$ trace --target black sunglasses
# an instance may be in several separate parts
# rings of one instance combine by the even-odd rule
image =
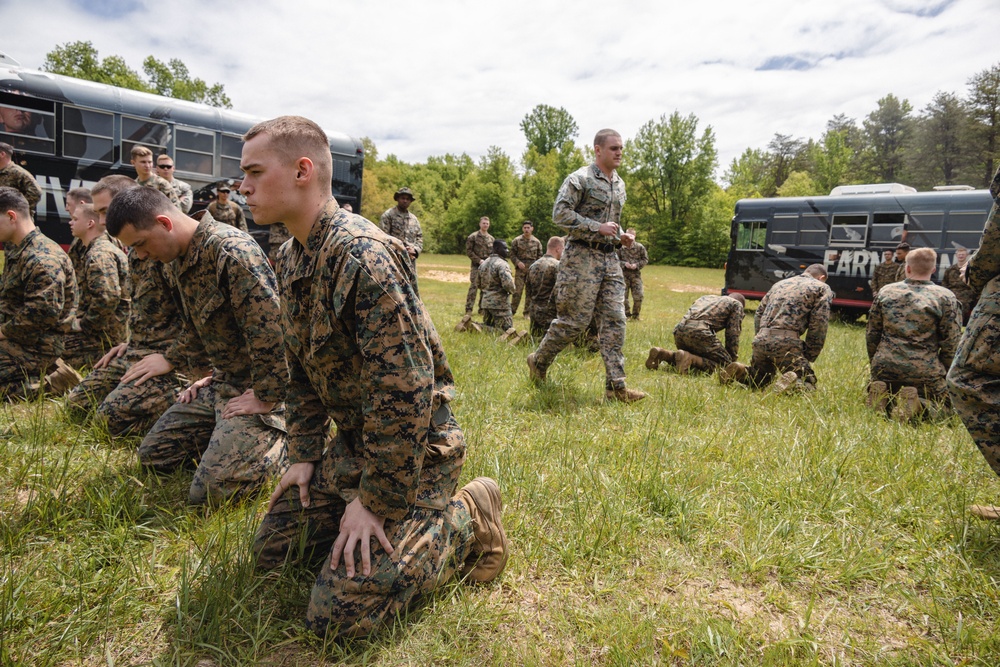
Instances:
[[[157,168],[166,169],[173,169],[175,165],[171,164],[159,164],[158,163]]]

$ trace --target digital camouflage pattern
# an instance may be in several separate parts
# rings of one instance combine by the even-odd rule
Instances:
[[[1000,169],[993,178],[990,189],[994,202],[987,219],[979,249],[969,260],[966,276],[969,285],[980,297],[972,313],[947,377],[948,389],[955,408],[976,444],[993,470],[1000,475]]]
[[[191,403],[175,403],[158,419],[139,447],[139,462],[159,470],[170,470],[190,459],[201,458],[188,497],[189,503],[217,502],[247,492],[262,483],[268,473],[280,472],[285,465],[283,400],[288,379],[280,321],[280,308],[275,277],[260,247],[247,233],[209,218],[202,218],[185,254],[171,262],[168,269],[176,282],[186,335],[164,355],[175,367],[182,367],[197,348],[190,340],[194,335],[212,365],[212,382],[200,391]],[[227,401],[252,388],[257,399],[277,404],[269,414],[221,419],[221,413]]]
[[[622,268],[626,289],[624,302],[626,317],[639,317],[644,296],[641,271],[648,263],[648,254],[645,246],[635,240],[629,248],[623,245],[617,249]],[[626,264],[634,264],[638,268],[632,269],[626,268]],[[632,301],[631,308],[629,301],[630,293]]]
[[[471,262],[470,277],[469,275],[470,285],[465,306],[465,312],[471,313],[475,304],[477,289],[479,288],[478,281],[478,269],[481,263],[491,255],[494,237],[478,230],[466,238],[466,253]]]
[[[77,275],[79,297],[77,311],[69,332],[65,335],[63,359],[72,366],[92,365],[109,349],[127,339],[131,304],[131,287],[127,256],[113,244],[109,236],[102,234],[92,241],[89,246],[84,246],[82,273]]]
[[[815,386],[816,378],[810,364],[817,359],[825,343],[833,295],[832,291],[825,283],[805,273],[776,282],[761,301],[756,311],[754,321],[756,334],[753,343],[749,382],[758,387],[768,384],[775,373],[781,374],[794,370],[802,382]],[[806,336],[804,341],[800,338],[804,332]]]
[[[87,248],[79,238],[74,237],[67,251],[71,261],[75,276],[77,280],[78,288],[80,280],[84,274],[84,259]]]
[[[598,228],[605,222],[618,223],[626,197],[624,184],[616,171],[610,181],[594,163],[569,175],[562,184],[553,209],[553,222],[566,231],[569,238],[560,266],[555,291],[557,318],[550,325],[535,354],[535,365],[543,373],[560,352],[584,333],[592,320],[596,320],[599,348],[606,368],[606,389],[615,389],[625,387],[624,355],[622,351],[625,334],[624,294],[625,284],[618,255],[614,251],[619,238],[599,235]]]
[[[402,212],[395,206],[383,212],[378,227],[387,234],[401,240],[408,251],[414,251],[418,257],[423,250],[423,238],[421,226],[416,216],[410,211]]]
[[[455,394],[454,381],[440,339],[415,289],[416,276],[402,241],[389,236],[360,216],[347,214],[331,198],[311,230],[304,247],[295,239],[283,247],[277,263],[290,379],[287,398],[289,462],[313,462],[316,466],[310,485],[311,507],[303,510],[293,486],[265,518],[257,534],[255,549],[261,567],[278,567],[292,548],[304,540],[307,551],[328,550],[337,536],[345,504],[357,498],[370,511],[386,518],[385,531],[395,548],[392,557],[374,544],[371,575],[346,579],[343,562],[337,571],[329,570],[329,557],[323,559],[307,613],[307,625],[319,634],[365,635],[420,595],[445,583],[471,552],[473,536],[468,509],[453,499],[466,451],[464,437],[448,406]]]
[[[866,331],[867,354],[871,365],[871,379],[925,390],[929,398],[942,399],[946,393],[945,376],[951,365],[961,334],[961,315],[959,302],[950,291],[929,281],[907,280],[887,285],[879,292],[870,309]]]
[[[76,281],[68,255],[54,242],[35,228],[18,244],[4,244],[5,264],[0,280],[0,332],[5,338],[0,341],[0,391],[18,392],[25,379],[40,377],[63,352],[62,333],[70,326],[77,303]]]
[[[510,296],[515,286],[509,265],[505,259],[493,254],[480,264],[478,277],[480,288],[482,292],[481,305],[484,312],[484,323],[505,332],[513,326],[513,320],[510,302]]]
[[[278,253],[280,248],[291,236],[283,222],[277,222],[268,226],[268,251],[267,256],[272,266],[276,265]]]
[[[0,170],[0,187],[11,187],[19,191],[28,201],[29,208],[33,211],[41,199],[42,192],[36,180],[32,174],[16,163],[11,161],[8,165]]]
[[[141,259],[131,249],[128,254],[132,292],[129,324],[130,340],[125,354],[115,359],[106,367],[92,370],[66,399],[71,414],[81,419],[95,411],[106,424],[110,434],[146,433],[159,417],[175,402],[180,390],[190,382],[181,373],[193,373],[195,378],[203,375],[210,366],[196,337],[185,334],[180,308],[180,297],[167,266],[153,259]],[[137,386],[134,380],[124,384],[121,379],[130,367],[150,354],[158,353],[166,356],[170,348],[183,345],[179,340],[186,337],[190,348],[183,364],[166,374],[150,378]]]
[[[510,245],[510,260],[514,268],[514,288],[511,307],[512,314],[516,314],[521,301],[522,294],[531,265],[543,255],[544,251],[540,240],[534,236],[527,238],[522,234],[513,239]],[[524,310],[526,314],[530,312],[530,299],[526,299]],[[518,265],[519,262],[525,266],[522,270]]]
[[[905,279],[905,264],[891,259],[876,266],[873,272],[872,285],[872,289],[873,295],[877,294],[882,287],[895,282],[899,282]]]
[[[142,180],[136,177],[136,181],[140,186],[153,188],[159,191],[167,197],[175,207],[180,208],[180,201],[176,192],[170,182],[154,173],[151,173],[148,179]]]
[[[674,341],[677,349],[687,351],[703,358],[707,363],[706,372],[713,372],[717,366],[723,366],[737,360],[744,313],[744,306],[738,301],[728,296],[706,295],[697,299],[673,330]],[[725,347],[716,335],[718,331],[725,331]]]
[[[544,336],[550,324],[557,317],[554,292],[560,261],[551,255],[545,254],[530,267],[526,284],[526,295],[531,321],[531,335],[540,337]]]
[[[193,194],[192,187],[186,182],[175,178],[169,182],[174,189],[179,203],[179,207],[185,214],[189,213],[193,205]]]
[[[243,210],[241,206],[232,201],[228,201],[224,204],[217,200],[210,203],[207,208],[208,212],[217,222],[227,224],[245,232],[249,232]]]
[[[952,264],[945,272],[942,281],[942,285],[952,291],[960,303],[962,309],[963,321],[967,320],[972,310],[976,303],[976,292],[960,277],[961,267],[957,264]]]

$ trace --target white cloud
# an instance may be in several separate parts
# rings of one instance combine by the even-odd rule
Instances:
[[[678,3],[643,0],[613,4],[584,0],[572,4],[519,0],[487,4],[458,0],[418,3],[361,1],[276,3],[256,0],[230,5],[178,0],[169,2],[43,1],[0,4],[0,23],[11,27],[1,49],[28,66],[40,66],[52,46],[79,39],[92,39],[102,56],[117,54],[138,70],[145,55],[183,60],[197,77],[224,82],[236,109],[259,116],[296,113],[312,117],[329,129],[374,139],[382,155],[392,153],[410,162],[449,152],[481,156],[495,144],[517,159],[525,146],[518,122],[538,103],[565,107],[577,120],[584,142],[600,127],[613,126],[629,137],[645,122],[676,110],[699,117],[699,127],[713,126],[720,154],[720,172],[747,147],[763,148],[775,133],[818,138],[832,115],[843,113],[860,120],[888,92],[909,100],[918,111],[940,90],[965,94],[967,78],[996,63],[995,33],[1000,7],[994,0],[778,0]],[[120,4],[132,10],[122,15],[113,10]]]

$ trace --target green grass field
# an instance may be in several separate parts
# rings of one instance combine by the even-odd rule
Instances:
[[[314,665],[318,664],[427,665],[1000,665],[1000,530],[968,516],[966,504],[1000,500],[1000,485],[958,420],[909,428],[877,417],[863,407],[867,370],[863,327],[832,323],[825,350],[815,366],[820,390],[809,395],[777,396],[719,385],[714,377],[684,377],[642,366],[650,345],[672,347],[671,329],[697,296],[721,288],[722,271],[652,267],[644,271],[647,297],[641,322],[629,322],[626,343],[629,385],[647,391],[649,398],[633,405],[604,404],[601,358],[568,348],[549,369],[549,384],[537,389],[528,380],[524,358],[532,348],[497,344],[488,336],[452,332],[464,306],[468,261],[451,255],[420,258],[420,291],[444,340],[459,388],[454,408],[470,447],[463,480],[484,474],[498,479],[505,495],[505,525],[513,547],[507,571],[495,582],[484,586],[450,585],[377,638],[344,644],[326,643],[306,634],[301,623],[313,575],[301,566],[262,576],[254,573],[248,550],[267,495],[210,513],[183,506],[190,472],[160,478],[139,468],[134,455],[137,439],[111,441],[104,433],[72,425],[54,401],[0,407],[0,474],[5,492],[0,495],[0,665]],[[749,360],[752,318],[745,323],[740,359]]]

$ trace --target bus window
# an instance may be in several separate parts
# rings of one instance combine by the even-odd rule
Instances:
[[[798,215],[780,215],[776,214],[770,227],[770,241],[773,245],[777,245],[786,247],[796,245],[798,232]]]
[[[922,247],[940,248],[941,244],[944,215],[943,211],[911,211],[906,231],[906,240],[913,248]]]
[[[871,245],[889,248],[893,248],[902,240],[905,227],[905,212],[875,212],[873,218],[871,236]]]
[[[29,108],[25,105],[5,104],[0,105],[0,141],[11,144],[15,150],[52,155],[55,153],[54,130],[54,104],[45,103],[46,110]],[[17,96],[7,95],[5,99]],[[32,106],[38,106],[37,102]]]
[[[129,162],[132,148],[137,145],[141,145],[150,149],[154,156],[167,152],[167,144],[169,136],[169,128],[167,124],[154,121],[122,116],[122,162]]]
[[[948,248],[963,247],[969,249],[976,249],[979,245],[989,211],[951,211],[948,217],[948,226],[945,236],[945,242],[943,247]]]
[[[221,154],[222,158],[221,173],[222,177],[234,178],[238,178],[243,175],[239,167],[242,149],[242,137],[223,134],[221,138]]]
[[[766,232],[766,221],[743,221],[738,229],[736,250],[763,250],[765,246]]]
[[[113,129],[114,119],[113,114],[68,106],[63,107],[63,152],[65,156],[100,162],[113,162]]]
[[[867,213],[853,213],[849,214],[833,214],[829,240],[831,245],[864,247],[867,237],[867,227],[868,217]]]
[[[175,150],[175,161],[176,169],[180,171],[211,176],[213,171],[215,144],[215,137],[214,133],[176,127]]]
[[[799,243],[800,246],[806,246],[825,247],[827,242],[828,234],[828,228],[826,219],[823,215],[806,214],[802,214],[800,226]]]

